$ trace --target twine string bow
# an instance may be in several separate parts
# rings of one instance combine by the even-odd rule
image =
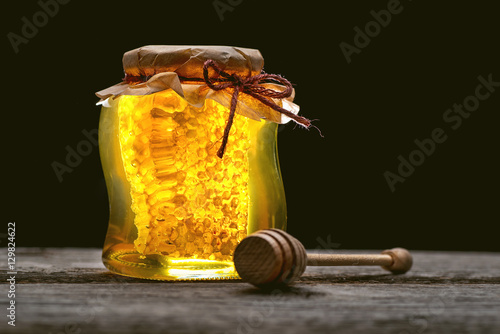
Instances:
[[[270,98],[284,99],[291,96],[293,89],[292,84],[286,79],[278,75],[263,73],[245,78],[243,78],[235,73],[229,74],[221,69],[213,60],[208,60],[204,62],[203,71],[204,80],[208,87],[215,91],[233,88],[233,92],[230,107],[230,113],[224,131],[222,143],[217,153],[218,158],[222,158],[228,141],[229,134],[233,121],[236,109],[239,92],[244,93],[251,96],[267,106],[287,116],[297,123],[307,128],[311,127],[311,121],[301,116],[296,115],[273,102]],[[285,89],[281,91],[266,88],[260,84],[266,81],[274,81],[283,85]],[[208,72],[210,67],[216,72],[219,78],[209,78]]]

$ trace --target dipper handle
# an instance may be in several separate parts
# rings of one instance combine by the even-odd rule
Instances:
[[[375,266],[377,265],[395,274],[401,274],[406,272],[411,269],[412,263],[412,257],[409,251],[403,248],[393,248],[382,252],[381,254],[307,254],[307,266]]]

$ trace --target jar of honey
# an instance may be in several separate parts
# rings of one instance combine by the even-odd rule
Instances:
[[[211,70],[208,76],[225,84],[228,79],[219,80],[221,71],[227,76],[247,78],[257,75],[262,72],[263,60],[258,50],[217,46],[147,46],[124,53],[123,61],[125,77],[123,82],[96,93],[102,105],[99,127],[99,146],[102,165],[107,186],[110,208],[109,224],[102,255],[105,266],[114,273],[141,278],[163,280],[233,279],[238,277],[233,264],[233,253],[238,243],[250,233],[265,228],[286,229],[286,202],[277,153],[277,125],[290,119],[247,94],[240,94],[235,105],[235,113],[226,136],[231,104],[231,94],[237,88],[231,87],[215,91],[204,80],[204,63],[209,59],[218,65],[219,71]],[[290,99],[267,99],[296,114],[298,108]],[[275,83],[262,83],[266,87],[280,91],[281,87]],[[221,155],[220,147],[224,137],[226,144]]]

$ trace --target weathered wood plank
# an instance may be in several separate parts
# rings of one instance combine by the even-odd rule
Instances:
[[[108,272],[100,261],[100,249],[33,249],[19,248],[16,253],[18,268],[16,292],[16,327],[7,326],[5,318],[0,324],[0,333],[224,333],[407,333],[500,333],[500,253],[414,252],[414,268],[406,275],[394,276],[376,267],[309,267],[301,279],[292,287],[286,290],[262,291],[238,281],[186,282],[163,282],[142,280],[117,276]],[[0,292],[0,305],[7,305],[6,292]],[[5,275],[2,271],[0,290],[6,291]]]

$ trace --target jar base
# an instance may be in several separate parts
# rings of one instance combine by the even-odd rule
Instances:
[[[204,259],[180,258],[172,258],[164,255],[156,254],[143,255],[138,253],[131,245],[115,245],[109,248],[103,253],[102,260],[107,269],[117,274],[131,277],[154,280],[166,280],[170,281],[189,280],[218,280],[241,279],[236,272],[233,261],[219,261]]]

